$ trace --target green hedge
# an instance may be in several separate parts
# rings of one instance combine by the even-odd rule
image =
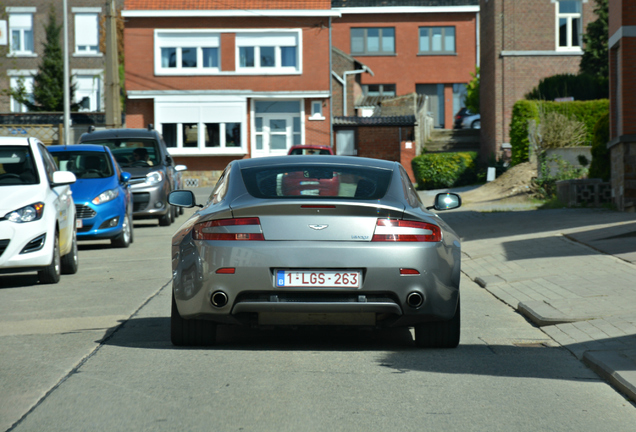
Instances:
[[[609,100],[605,99],[586,101],[560,102],[519,100],[513,107],[512,118],[510,125],[510,142],[512,149],[511,165],[515,165],[524,162],[528,160],[528,120],[538,120],[540,108],[548,112],[558,112],[569,117],[573,117],[584,123],[587,131],[587,138],[584,145],[592,145],[594,134],[594,129],[598,120],[604,115],[609,112]]]
[[[589,170],[588,176],[591,178],[600,178],[604,181],[609,181],[611,172],[610,150],[606,147],[610,137],[609,134],[609,113],[605,113],[597,122],[594,129],[594,138],[592,142],[592,150],[591,148],[592,159]]]
[[[454,152],[452,153],[426,153],[412,159],[412,166],[418,189],[424,189],[428,190],[461,186],[475,183],[477,180],[477,170],[476,166],[477,152]]]
[[[553,100],[557,98],[568,97],[572,97],[577,101],[588,101],[609,98],[609,83],[607,78],[603,77],[598,77],[587,74],[559,74],[542,79],[537,86],[524,97],[530,100]]]

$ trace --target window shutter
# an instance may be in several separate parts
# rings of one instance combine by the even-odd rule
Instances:
[[[99,44],[98,39],[98,27],[97,14],[75,14],[75,33],[76,45],[96,46]]]

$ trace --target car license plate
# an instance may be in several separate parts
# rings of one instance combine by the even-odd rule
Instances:
[[[81,228],[83,227],[83,220],[81,219],[76,219],[76,228],[80,229]]]
[[[278,270],[276,273],[276,287],[318,287],[341,288],[359,288],[361,285],[361,270],[338,271],[328,270],[298,270],[294,271]]]

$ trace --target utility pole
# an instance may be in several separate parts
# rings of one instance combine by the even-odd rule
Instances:
[[[120,92],[118,56],[117,31],[117,18],[115,4],[115,0],[111,0],[106,4],[107,10],[105,26],[106,30],[106,51],[105,80],[105,117],[106,127],[111,128],[117,128],[121,127],[121,115]]]
[[[63,0],[63,30],[64,34],[63,41],[64,39],[63,56],[63,101],[64,105],[63,118],[63,133],[62,144],[66,145],[70,144],[70,89],[69,66],[69,54],[68,17],[68,9],[67,0]]]

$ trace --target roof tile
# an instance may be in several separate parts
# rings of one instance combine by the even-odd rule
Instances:
[[[127,10],[271,10],[290,9],[294,10],[313,9],[331,9],[331,0],[125,0],[125,4],[124,8]]]

